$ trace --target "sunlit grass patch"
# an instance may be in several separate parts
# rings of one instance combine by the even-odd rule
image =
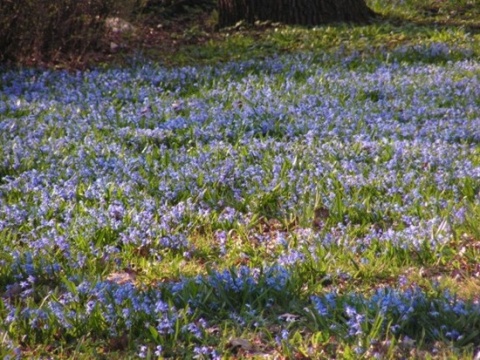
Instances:
[[[368,3],[375,11],[392,16],[404,17],[408,20],[423,22],[432,22],[439,25],[443,24],[460,25],[470,25],[468,24],[478,25],[479,13],[478,6],[474,0],[461,0],[457,1],[447,0],[430,0],[412,1],[408,0],[404,1],[392,1],[388,2],[372,0]]]

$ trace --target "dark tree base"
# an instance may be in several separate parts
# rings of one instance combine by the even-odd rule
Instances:
[[[218,0],[219,18],[219,27],[231,26],[242,20],[248,23],[252,23],[257,20],[262,21],[268,20],[288,24],[294,24],[311,26],[334,22],[356,22],[364,23],[369,21],[374,15],[373,11],[366,6],[364,0]]]

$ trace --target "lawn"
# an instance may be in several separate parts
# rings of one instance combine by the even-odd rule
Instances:
[[[2,68],[0,72],[0,359],[75,359],[216,359],[227,358],[311,359],[470,359],[480,352],[480,41],[476,27],[480,21],[476,2],[422,1],[383,2],[378,0],[369,3],[387,19],[363,26],[332,25],[310,29],[268,25],[268,29],[229,30],[199,44],[186,45],[159,60],[154,51],[128,59],[122,66],[100,66],[80,71]]]

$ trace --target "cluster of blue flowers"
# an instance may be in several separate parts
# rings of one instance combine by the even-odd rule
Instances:
[[[97,325],[112,337],[125,332],[151,331],[159,337],[152,351],[162,353],[163,337],[171,336],[180,323],[191,338],[200,338],[203,328],[194,312],[202,293],[182,302],[171,299],[188,296],[188,283],[206,287],[216,296],[256,293],[271,297],[286,290],[294,268],[314,252],[313,246],[343,246],[361,250],[376,242],[418,252],[426,245],[433,250],[451,242],[456,228],[467,222],[470,208],[480,205],[480,63],[470,59],[447,62],[451,49],[435,44],[429,47],[408,49],[431,60],[441,55],[442,61],[378,63],[352,68],[350,59],[333,65],[306,54],[200,68],[192,67],[169,69],[142,61],[124,69],[93,70],[75,73],[28,69],[6,70],[0,73],[0,320],[0,335],[25,324],[43,334],[53,334],[53,324],[74,336]],[[151,289],[132,282],[117,284],[107,280],[102,268],[117,269],[128,267],[132,254],[140,254],[153,264],[171,253],[188,260],[196,254],[199,229],[209,228],[220,259],[228,257],[230,230],[253,225],[259,218],[298,219],[300,224],[289,232],[279,230],[260,236],[273,250],[266,266],[221,270]],[[369,299],[354,295],[339,300],[334,294],[311,297],[316,313],[327,318],[342,310],[350,336],[360,336],[371,319],[369,313],[373,307],[399,332],[419,310],[465,317],[480,310],[450,297],[432,304],[420,290],[401,292],[394,290],[381,290]],[[330,210],[329,228],[310,228],[308,218],[319,204]],[[462,339],[464,329],[453,325],[438,329],[446,338]],[[194,352],[199,356],[218,356],[213,349],[199,346]],[[351,237],[351,230],[367,222],[361,236]],[[239,311],[246,305],[240,301],[230,310]],[[212,297],[212,309],[223,306]]]
[[[424,328],[423,323],[432,325],[432,333],[428,334],[429,340],[442,338],[447,338],[454,341],[460,341],[465,336],[469,335],[466,329],[470,327],[468,316],[473,314],[480,315],[480,303],[468,303],[447,292],[441,292],[439,297],[428,295],[420,288],[409,288],[405,290],[399,290],[388,287],[379,289],[369,297],[353,293],[345,295],[340,295],[334,292],[325,294],[321,296],[313,296],[311,300],[318,315],[324,318],[332,320],[330,327],[334,329],[343,326],[346,336],[357,338],[368,334],[378,317],[382,319],[380,325],[384,333],[389,326],[389,331],[413,337]],[[344,316],[344,324],[339,324],[335,320],[335,315],[341,312]]]

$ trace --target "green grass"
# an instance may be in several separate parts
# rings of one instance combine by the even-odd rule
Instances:
[[[107,68],[74,75],[41,72],[6,74],[0,98],[1,121],[5,123],[0,156],[0,357],[67,359],[106,359],[209,358],[208,354],[195,354],[196,347],[225,358],[350,359],[371,358],[470,359],[478,353],[480,335],[479,290],[480,229],[479,180],[480,152],[475,122],[480,114],[470,82],[479,83],[480,10],[475,1],[370,1],[369,5],[381,16],[368,25],[331,24],[310,29],[272,24],[224,30],[201,44],[185,44],[169,54],[152,49],[125,69]],[[179,36],[192,40],[205,34],[198,27],[187,29]],[[461,135],[454,131],[466,124],[474,124]],[[245,61],[239,71],[236,64],[221,65],[231,61]],[[143,62],[151,58],[169,67]],[[456,338],[451,329],[460,329],[463,336]],[[154,355],[161,344],[162,356]]]

